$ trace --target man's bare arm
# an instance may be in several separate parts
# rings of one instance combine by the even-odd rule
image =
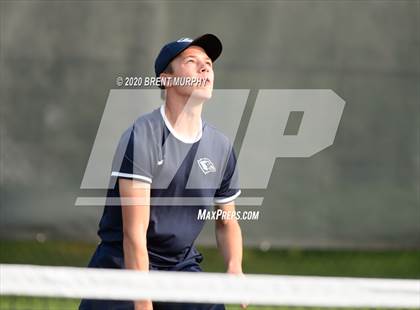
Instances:
[[[217,218],[216,221],[216,235],[217,245],[223,256],[228,273],[239,275],[243,275],[242,266],[242,255],[243,253],[242,236],[241,230],[238,222],[236,218],[227,219]],[[216,206],[216,209],[220,209],[226,212],[231,212],[235,211],[235,205],[233,201],[230,203]],[[242,302],[241,307],[243,309],[247,309],[247,304]]]
[[[227,270],[227,272],[231,273],[242,274],[242,236],[240,227],[236,218],[229,219],[216,218],[216,235],[217,245],[223,256]],[[230,203],[221,205],[217,205],[216,208],[222,209],[224,211],[230,212],[235,211],[235,206],[234,201]]]
[[[123,244],[125,268],[143,271],[149,271],[149,261],[147,247],[147,238],[146,238],[150,215],[150,184],[138,181],[126,179],[119,179],[119,187],[122,211],[123,229]],[[135,310],[148,310],[152,309],[152,302],[149,300],[135,302]]]

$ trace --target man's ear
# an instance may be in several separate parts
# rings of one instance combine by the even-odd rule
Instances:
[[[172,74],[166,73],[161,73],[159,77],[160,77],[161,81],[161,85],[165,86],[166,89],[172,87],[172,78],[173,78]]]

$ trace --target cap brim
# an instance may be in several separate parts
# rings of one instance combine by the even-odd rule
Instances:
[[[211,34],[205,34],[195,39],[191,42],[187,48],[191,46],[197,46],[202,47],[213,62],[219,57],[222,51],[222,44],[221,42],[215,35]]]

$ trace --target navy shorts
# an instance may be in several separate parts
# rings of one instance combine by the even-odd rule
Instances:
[[[122,269],[124,265],[124,261],[122,247],[122,243],[115,243],[101,242],[98,246],[94,254],[89,263],[88,267],[93,268],[105,268]],[[134,310],[134,305],[133,301],[119,300],[102,300],[82,299],[78,310]],[[153,302],[153,310],[226,310],[223,304],[179,303]],[[196,272],[200,272],[202,271],[198,263],[190,262],[177,268],[177,271]],[[152,267],[151,270],[158,270]]]

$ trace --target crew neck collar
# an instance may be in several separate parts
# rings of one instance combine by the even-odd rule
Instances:
[[[172,135],[177,139],[184,143],[190,144],[198,142],[201,139],[203,131],[203,123],[201,117],[200,117],[199,121],[200,125],[199,128],[200,128],[199,132],[196,137],[192,138],[187,138],[181,135],[175,131],[171,124],[166,116],[165,109],[165,104],[163,104],[160,108],[160,112],[166,126]]]

